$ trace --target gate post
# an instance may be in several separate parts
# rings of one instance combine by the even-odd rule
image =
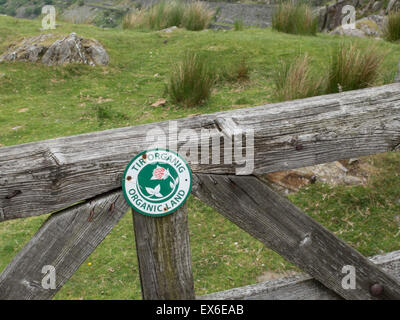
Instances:
[[[143,215],[132,210],[134,223],[134,229],[140,276],[143,299],[154,300],[164,300],[195,299],[188,225],[187,212],[187,207],[184,203],[176,212],[162,217],[152,217]]]

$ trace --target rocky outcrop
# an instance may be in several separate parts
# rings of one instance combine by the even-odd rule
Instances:
[[[285,193],[297,192],[302,188],[318,181],[332,186],[341,185],[362,185],[366,183],[369,176],[374,169],[365,157],[361,159],[353,159],[328,163],[302,168],[271,173],[262,176],[262,178],[270,183],[276,189]]]
[[[51,66],[56,65],[63,65],[71,63],[79,63],[91,65],[107,65],[109,61],[109,57],[105,49],[97,40],[85,39],[78,36],[74,33],[63,37],[59,35],[48,34],[44,34],[37,36],[23,39],[22,41],[9,47],[7,51],[0,56],[0,61],[15,61],[38,62]]]
[[[340,0],[335,3],[318,9],[317,12],[319,23],[319,31],[329,32],[336,29],[341,26],[343,17],[342,10],[345,5],[351,5],[357,10],[357,17],[366,17],[377,24],[380,30],[382,30],[382,23],[384,15],[391,11],[395,11],[400,9],[400,0],[390,0],[386,7],[384,1],[366,0]],[[360,31],[350,31],[336,30],[336,33],[341,33],[357,35],[361,35]],[[365,27],[360,30],[365,31],[367,35],[371,36],[374,32],[372,29],[370,33]],[[369,22],[361,19],[362,23],[367,22],[367,27]],[[379,17],[376,19],[373,17]]]
[[[356,9],[360,0],[342,0],[330,5],[328,5],[319,9],[317,15],[318,15],[318,19],[319,31],[323,31],[325,32],[333,30],[341,25],[343,16],[342,11],[343,7],[347,5],[353,5]]]
[[[382,36],[384,26],[386,17],[378,15],[373,15],[366,17],[356,21],[356,29],[344,29],[341,25],[329,33],[335,35],[343,35],[359,37],[371,37],[378,38]]]
[[[392,11],[396,11],[400,10],[400,1],[396,0],[390,0],[385,11],[386,15],[387,14]]]
[[[215,23],[234,24],[235,20],[242,21],[244,25],[248,25],[260,27],[267,27],[271,25],[273,12],[277,5],[263,4],[232,3],[224,2],[207,2],[208,6],[215,11]]]
[[[24,39],[16,46],[11,46],[4,54],[0,56],[0,61],[15,61],[13,60],[22,61],[37,62],[43,55],[46,50],[46,47],[44,43],[48,42],[48,40],[54,36],[50,34],[44,34],[35,37]]]

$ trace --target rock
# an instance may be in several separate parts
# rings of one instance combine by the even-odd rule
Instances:
[[[156,107],[165,105],[166,103],[166,99],[161,98],[159,99],[154,103],[150,106],[155,107]]]
[[[173,26],[165,29],[160,30],[160,32],[170,33],[179,28],[177,26]]]
[[[357,158],[351,158],[350,160],[349,158],[348,164],[351,165],[358,162],[360,160]]]
[[[273,12],[276,6],[272,4],[268,3],[261,4],[251,3],[241,3],[237,2],[233,3],[228,3],[232,1],[207,1],[206,3],[208,7],[214,11],[214,20],[216,24],[234,24],[235,21],[240,21],[246,26],[255,26],[264,28],[270,26],[272,21]]]
[[[343,182],[347,185],[362,185],[365,181],[362,179],[358,177],[350,176],[345,176]]]
[[[383,2],[381,1],[376,1],[373,5],[371,10],[374,12],[376,12],[380,10],[381,10],[382,6],[383,6]]]
[[[335,35],[359,37],[361,38],[366,37],[366,35],[362,30],[355,28],[357,29],[344,29],[343,27],[339,26],[334,30],[330,32],[330,34]]]
[[[360,37],[371,37],[378,38],[382,35],[385,22],[385,17],[378,15],[371,15],[356,21],[356,29],[345,29],[341,26],[338,27],[330,33],[336,35],[342,35]]]
[[[83,45],[86,51],[92,59],[94,64],[97,65],[107,65],[109,61],[109,57],[105,49],[98,41],[93,40],[92,39],[90,44],[89,44],[84,41]]]
[[[72,33],[67,36],[60,38],[60,35],[44,34],[34,37],[24,39],[19,43],[10,47],[4,54],[0,56],[0,61],[16,61],[39,62],[49,66],[56,65],[62,65],[72,63],[79,63],[93,65],[107,65],[109,61],[109,57],[103,46],[96,40],[84,39]]]
[[[208,28],[216,31],[223,30],[232,30],[232,28],[230,26],[217,24],[210,24],[208,27]]]
[[[42,43],[46,42],[48,39],[54,36],[50,34],[44,34],[35,37],[24,39],[20,42],[18,46],[9,48],[7,52],[0,56],[0,61],[20,61],[37,62],[44,53],[47,48]]]
[[[384,13],[388,14],[393,8],[394,10],[395,5],[397,1],[398,0],[390,0],[390,1],[386,9],[386,12]]]
[[[379,27],[374,20],[367,18],[363,18],[365,19],[358,20],[356,23],[356,28],[359,29],[364,32],[365,35],[371,37],[378,37],[381,35],[381,31]]]
[[[331,31],[341,25],[343,16],[342,11],[343,7],[347,5],[353,5],[355,1],[351,0],[342,0],[335,3],[319,9],[318,14],[317,12],[319,24],[319,31]]]
[[[368,174],[368,168],[359,165],[361,164],[357,160],[357,166],[354,162],[351,164],[344,162],[335,161],[335,162],[316,165],[292,170],[270,173],[264,176],[268,182],[272,183],[272,186],[280,191],[289,192],[296,192],[301,188],[319,181],[333,186],[341,184],[348,185],[362,185],[366,183]],[[355,165],[358,168],[354,168]]]
[[[375,22],[378,26],[380,30],[383,30],[387,17],[386,17],[382,15],[378,15],[374,14],[375,15],[370,15],[365,18],[364,19],[368,19]],[[364,20],[362,19],[361,19],[357,21],[359,21]]]
[[[372,10],[372,8],[375,2],[375,0],[370,0],[366,7],[364,8],[367,10]]]

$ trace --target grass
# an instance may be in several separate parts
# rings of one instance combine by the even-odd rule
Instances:
[[[219,69],[216,66],[215,69],[217,69],[217,79],[221,81],[226,81],[232,83],[241,83],[249,80],[251,71],[247,59],[243,57],[239,60],[231,63],[226,63],[222,65]]]
[[[400,188],[400,154],[392,152],[362,159],[362,161],[373,166],[377,172],[366,186],[359,186],[347,187],[343,186],[333,187],[319,183],[303,189],[299,193],[289,196],[291,200],[307,212],[311,217],[315,219],[366,256],[398,250],[400,246],[400,196],[399,192]]]
[[[332,51],[327,69],[328,76],[325,81],[324,76],[319,76],[312,70],[310,58],[307,54],[297,57],[292,63],[282,60],[277,67],[273,77],[276,89],[275,96],[280,101],[284,101],[298,99],[320,95],[364,88],[373,86],[379,78],[380,74],[380,68],[385,56],[384,52],[377,50],[377,46],[372,46],[367,50],[358,48],[356,44],[350,43],[345,44],[341,43],[336,50]]]
[[[244,29],[244,24],[242,20],[235,20],[234,23],[234,31],[243,31]]]
[[[388,14],[386,23],[384,29],[384,38],[388,41],[396,41],[400,40],[400,11],[393,11]]]
[[[385,56],[384,52],[378,50],[376,46],[372,46],[367,50],[363,50],[359,48],[354,44],[340,44],[337,50],[334,51],[331,56],[327,89],[327,93],[335,93],[343,91],[353,90],[365,88],[374,85],[378,79],[380,68]]]
[[[176,64],[171,74],[167,90],[172,102],[187,107],[199,106],[206,102],[211,94],[211,90],[215,80],[215,76],[209,67],[208,62],[204,58],[193,52],[187,52],[180,63]]]
[[[130,13],[124,21],[123,27],[126,28],[132,27],[137,29],[137,27],[142,28],[146,27],[152,30],[159,30],[173,26],[180,26],[182,23],[184,12],[184,7],[183,3],[178,1],[166,2],[162,1],[162,2],[148,8],[140,10],[136,12]]]
[[[205,29],[211,21],[213,14],[202,2],[194,2],[186,3],[179,0],[174,1],[162,1],[150,7],[132,12],[126,15],[123,20],[123,29],[142,29],[159,30],[174,26],[180,27],[182,26],[191,31],[197,31]]]
[[[37,64],[21,63],[0,63],[0,144],[6,146],[82,133],[179,118],[200,113],[208,113],[277,102],[272,76],[281,60],[292,61],[299,55],[307,53],[314,69],[319,70],[327,67],[326,52],[340,45],[342,39],[327,35],[314,37],[290,35],[266,29],[246,29],[240,32],[195,32],[180,30],[167,34],[114,29],[106,30],[86,25],[75,25],[64,22],[50,33],[67,34],[73,32],[86,38],[95,38],[104,44],[110,56],[110,65],[101,67],[74,65],[66,67],[48,67]],[[316,219],[366,255],[399,249],[400,177],[400,153],[389,153],[368,159],[380,170],[366,187],[330,187],[318,183],[289,198]],[[203,294],[253,283],[266,271],[283,272],[297,269],[192,196],[188,201],[190,231],[196,294]],[[127,214],[59,292],[55,299],[140,299],[140,284],[133,236],[131,215]],[[212,61],[215,67],[226,64],[239,65],[244,56],[249,67],[249,80],[241,82],[217,81],[210,97],[202,106],[183,108],[168,100],[165,106],[151,107],[163,94],[171,73],[171,65],[183,59],[186,51],[194,51]],[[0,222],[0,271],[4,268],[38,229],[46,216]],[[4,51],[9,44],[23,37],[40,34],[41,23],[37,20],[22,20],[0,16],[0,52]],[[396,71],[400,49],[399,45],[380,41],[378,51],[387,54],[382,64],[382,76],[389,77]],[[360,48],[367,49],[376,42],[371,39],[349,39],[348,43],[355,41]]]
[[[213,16],[214,12],[206,7],[202,2],[195,1],[190,3],[186,6],[183,18],[183,26],[188,30],[195,31],[199,31],[207,28],[211,21]]]
[[[278,65],[273,77],[276,89],[276,96],[279,101],[285,101],[315,96],[322,92],[323,80],[321,76],[317,77],[313,75],[310,66],[310,58],[306,55],[297,57],[292,63],[290,63],[283,61]]]
[[[278,31],[287,33],[291,34],[306,35],[316,35],[318,28],[318,22],[317,18],[313,15],[312,10],[307,4],[301,3],[297,3],[291,1],[287,2],[281,3],[275,11],[272,20],[272,28]]]

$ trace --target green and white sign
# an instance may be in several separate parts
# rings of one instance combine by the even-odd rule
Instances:
[[[191,171],[188,165],[184,159],[176,153],[165,149],[153,149],[142,152],[131,160],[124,173],[122,186],[124,195],[130,206],[136,211],[145,215],[152,216],[163,216],[171,213],[178,209],[186,200],[191,191],[192,181]]]

